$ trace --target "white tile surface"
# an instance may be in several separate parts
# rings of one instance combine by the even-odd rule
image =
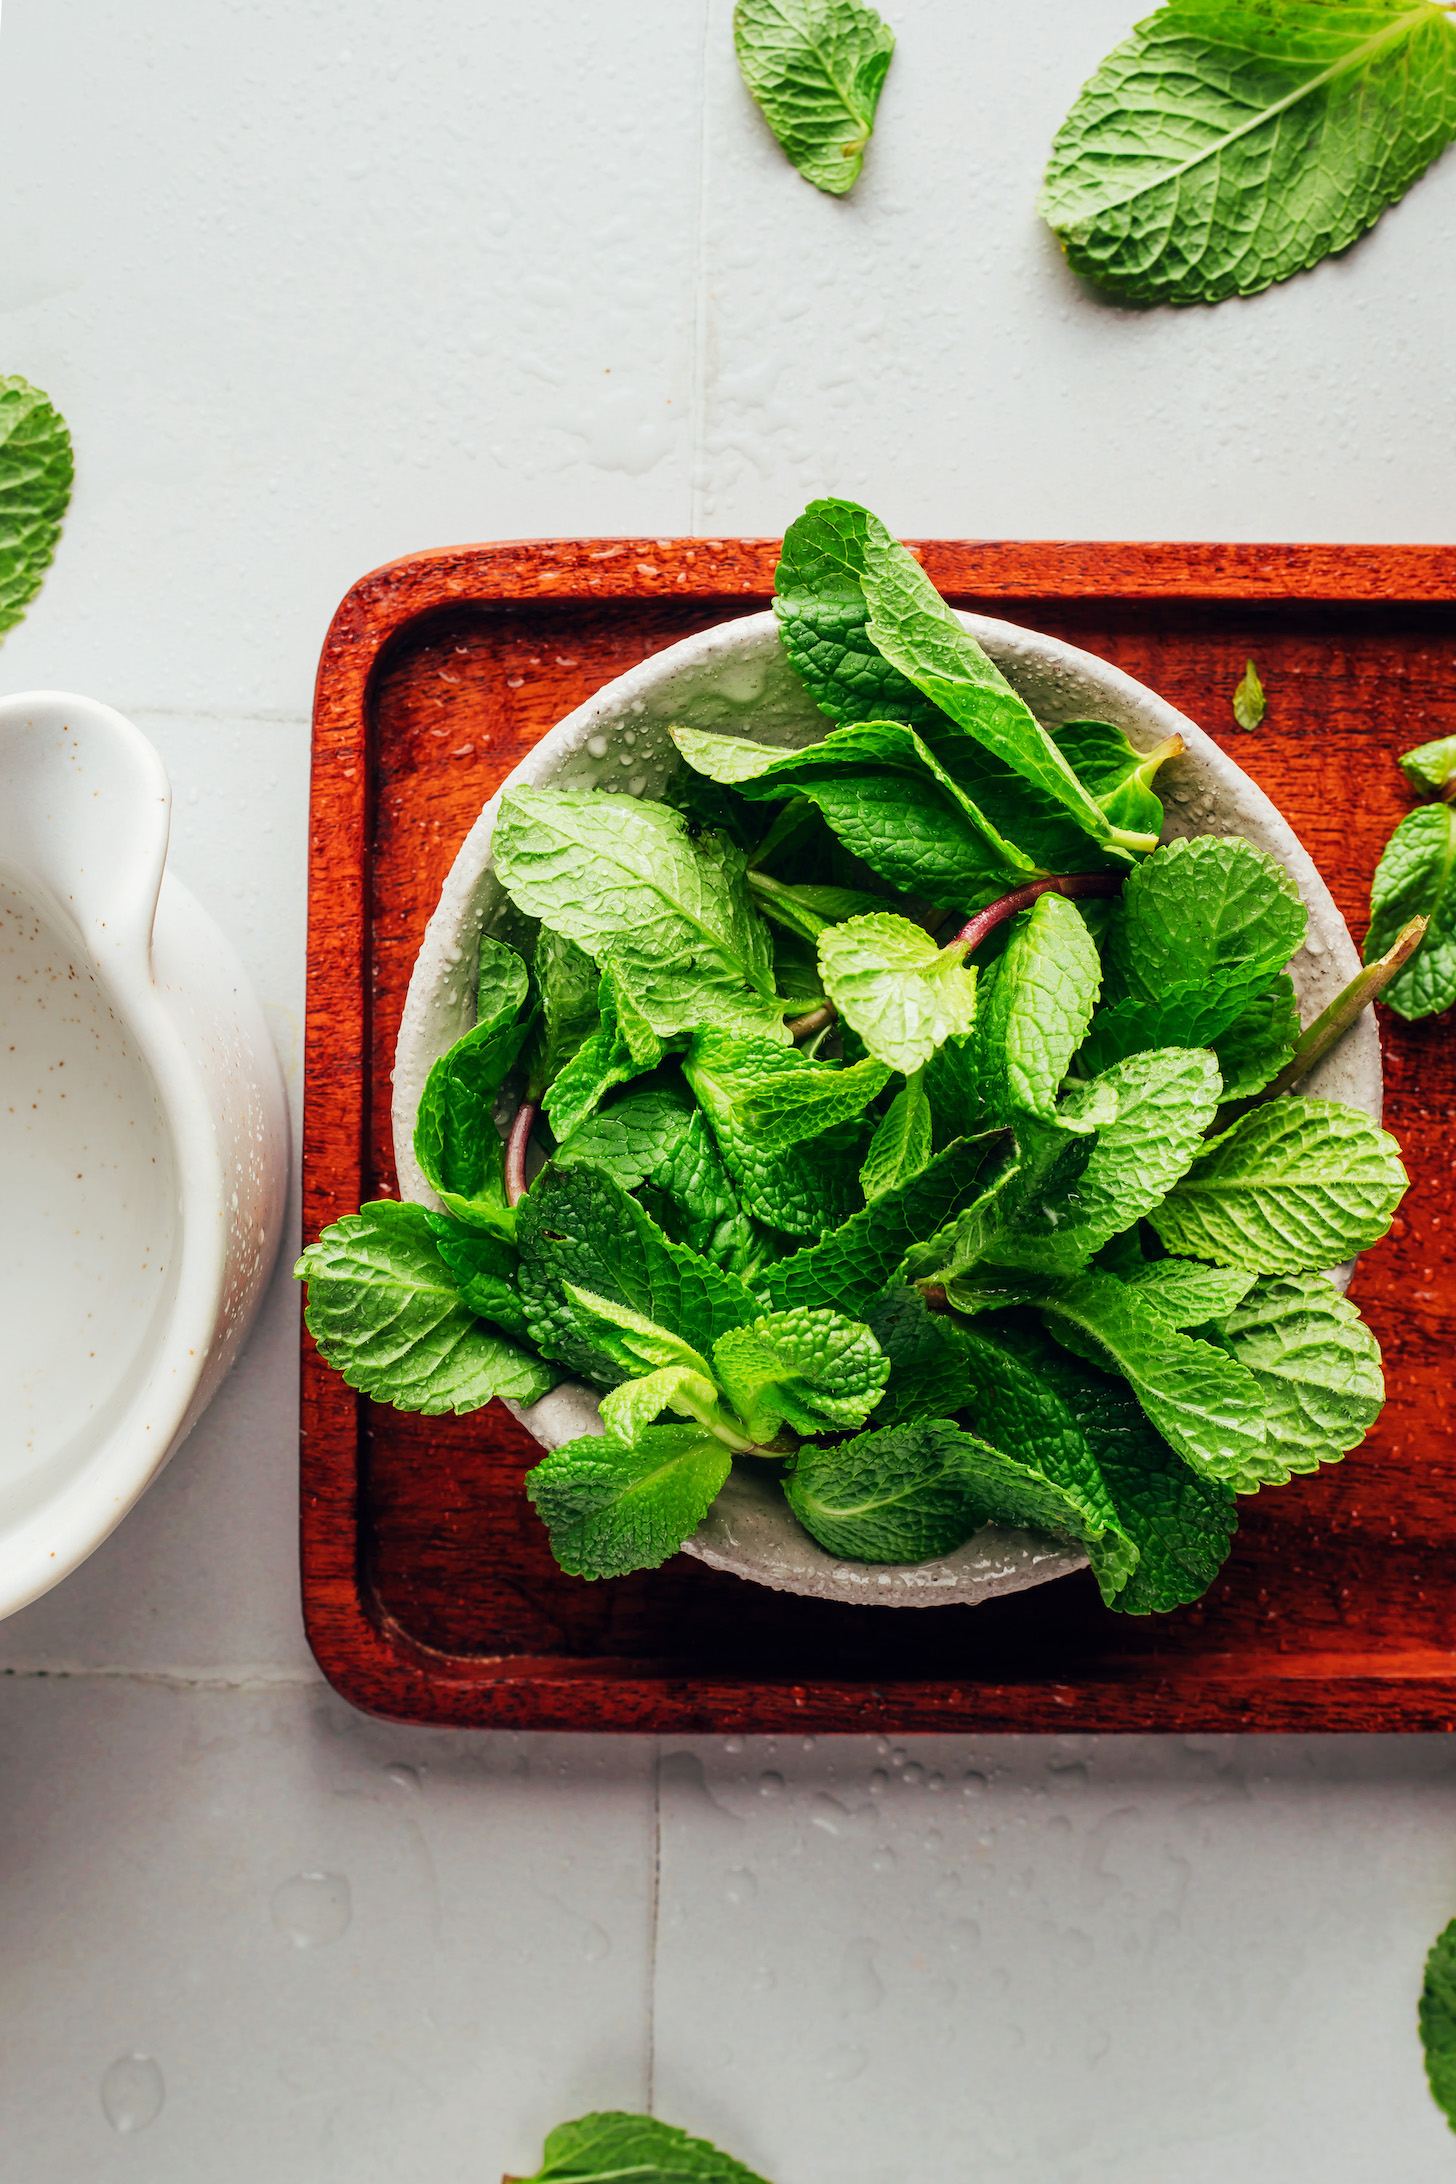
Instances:
[[[1032,535],[1449,538],[1456,472],[1441,366],[1452,350],[1456,167],[1448,159],[1349,258],[1242,307],[1140,316],[1099,307],[1070,280],[1031,208],[1044,145],[1084,76],[1137,12],[1116,0],[893,0],[900,40],[864,182],[847,204],[818,197],[781,162],[735,77],[728,0],[428,0],[6,0],[0,38],[0,364],[46,386],[74,426],[79,483],[56,569],[0,658],[3,686],[80,688],[134,712],[173,771],[176,861],[252,965],[298,1094],[307,713],[319,640],[341,593],[367,567],[425,544],[556,531],[777,531],[808,491],[861,492],[902,530]],[[295,1295],[284,1271],[238,1372],[165,1478],[87,1569],[0,1632],[0,2171],[27,2184],[489,2177],[528,2166],[544,2127],[594,2102],[645,2101],[734,2145],[779,2184],[1007,2177],[1019,2184],[1363,2183],[1445,2176],[1451,2145],[1423,2090],[1411,2020],[1424,1947],[1456,1904],[1450,1763],[1439,1740],[916,1744],[901,1768],[866,1742],[742,1752],[669,1744],[661,1759],[661,1894],[654,1951],[653,1756],[644,1745],[410,1733],[361,1721],[320,1689],[300,1633],[295,1562]]]

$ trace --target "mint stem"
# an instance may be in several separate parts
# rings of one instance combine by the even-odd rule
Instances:
[[[1353,979],[1304,1032],[1296,1045],[1291,1060],[1262,1092],[1239,1107],[1241,1112],[1287,1094],[1332,1049],[1413,954],[1425,935],[1428,919],[1418,916],[1407,923],[1388,952]]]
[[[525,1100],[518,1108],[512,1121],[506,1144],[504,1167],[504,1179],[507,1204],[512,1208],[517,1206],[526,1193],[525,1163],[528,1144],[539,1110],[537,1102]]]
[[[786,1021],[785,1028],[794,1042],[824,1030],[838,1018],[837,1006],[831,1001],[826,1000],[822,1005],[800,1017]]]
[[[996,900],[971,918],[948,945],[960,946],[967,956],[999,925],[1046,893],[1054,892],[1068,898],[1085,897],[1115,897],[1121,893],[1126,875],[1118,870],[1045,877],[1024,886]]]

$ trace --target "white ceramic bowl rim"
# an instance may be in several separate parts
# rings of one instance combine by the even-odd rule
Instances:
[[[541,739],[500,786],[461,847],[422,942],[410,984],[396,1050],[393,1133],[401,1193],[410,1200],[438,1204],[413,1155],[413,1123],[428,1068],[474,1020],[472,981],[481,930],[510,923],[511,910],[493,876],[490,841],[501,797],[518,785],[600,785],[587,760],[603,761],[611,783],[639,789],[677,762],[665,735],[668,721],[717,705],[716,728],[798,745],[817,739],[831,728],[791,674],[771,611],[721,623],[666,649],[610,683]],[[1359,970],[1358,956],[1339,912],[1307,852],[1267,796],[1197,725],[1132,677],[1083,649],[997,619],[965,613],[959,617],[1046,722],[1092,717],[1116,722],[1142,750],[1180,733],[1186,750],[1159,775],[1169,817],[1163,836],[1223,831],[1253,839],[1289,869],[1309,912],[1309,937],[1290,969],[1307,1021]],[[955,1555],[927,1564],[888,1569],[839,1563],[807,1539],[778,1493],[741,1466],[688,1549],[713,1565],[776,1587],[828,1597],[906,1606],[978,1600],[1083,1566],[1084,1556],[1023,1535],[988,1527]],[[1372,1010],[1300,1089],[1347,1102],[1380,1119],[1382,1070]],[[593,1390],[568,1381],[530,1408],[510,1406],[546,1449],[600,1428]]]

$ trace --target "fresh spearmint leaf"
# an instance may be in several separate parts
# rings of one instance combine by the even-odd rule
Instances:
[[[572,1310],[574,1328],[626,1375],[636,1375],[666,1367],[684,1368],[710,1381],[712,1371],[702,1354],[672,1329],[621,1303],[586,1290],[571,1281],[562,1282],[562,1294]]]
[[[992,1119],[1004,1122],[1022,1110],[1051,1120],[1058,1088],[1087,1032],[1103,974],[1097,948],[1071,901],[1051,892],[1038,898],[1028,911],[1019,913],[982,1017],[980,1055],[982,1095]]]
[[[1123,1277],[1144,1299],[1152,1303],[1173,1328],[1197,1328],[1223,1319],[1239,1305],[1258,1279],[1248,1269],[1211,1267],[1196,1261],[1171,1257],[1143,1264]]]
[[[496,872],[519,909],[547,924],[599,960],[617,965],[641,1017],[659,1037],[672,1037],[705,1021],[784,1040],[781,1009],[775,999],[768,932],[749,901],[743,852],[716,834],[690,839],[684,819],[664,806],[627,797],[521,787],[503,797],[493,839]]]
[[[869,1327],[830,1310],[797,1308],[764,1316],[719,1338],[712,1355],[716,1376],[755,1444],[771,1441],[782,1423],[805,1435],[862,1425],[881,1398],[891,1367]]]
[[[1095,843],[1146,850],[1154,845],[1150,838],[1122,838],[1035,716],[932,585],[912,555],[872,517],[867,528],[863,585],[871,612],[868,633],[880,652],[960,727],[1020,777],[1062,807]]]
[[[1267,990],[1251,999],[1232,1022],[1211,1040],[1223,1079],[1223,1096],[1226,1102],[1249,1098],[1269,1084],[1291,1058],[1302,1029],[1293,984],[1287,973],[1281,973]]]
[[[816,704],[837,723],[886,720],[903,723],[932,738],[951,727],[945,715],[881,654],[868,633],[869,610],[862,587],[866,544],[873,517],[857,503],[835,499],[813,501],[788,528],[775,578],[774,610],[788,658]]]
[[[553,1555],[565,1573],[593,1580],[661,1566],[697,1528],[728,1477],[732,1459],[726,1443],[695,1424],[647,1427],[632,1445],[610,1432],[582,1437],[555,1450],[525,1475],[526,1492],[548,1529]]]
[[[895,41],[892,32],[862,0],[737,0],[734,13],[735,47],[745,83],[783,149],[804,177],[826,193],[844,196],[858,179]]]
[[[919,1420],[824,1448],[806,1445],[785,1481],[785,1494],[796,1517],[813,1538],[833,1555],[864,1562],[909,1564],[952,1552],[986,1521],[985,1477],[1001,1460],[947,1420]],[[1039,1523],[1043,1507],[1039,1500],[1029,1522]]]
[[[684,1085],[672,1082],[631,1092],[580,1125],[558,1148],[555,1160],[560,1167],[585,1163],[605,1170],[625,1189],[639,1194],[648,1211],[669,1236],[722,1265],[732,1265],[747,1245],[747,1224],[715,1148],[704,1117]]]
[[[504,1148],[493,1117],[497,1096],[531,1029],[529,1019],[517,1022],[517,1013],[528,996],[526,967],[515,951],[485,935],[480,944],[480,1013],[475,1027],[431,1067],[417,1112],[413,1143],[422,1171],[448,1211],[469,1226],[510,1232],[515,1219],[504,1198]]]
[[[1371,921],[1363,955],[1367,965],[1387,951],[1406,922],[1419,914],[1431,920],[1421,945],[1384,990],[1382,1000],[1409,1022],[1451,1007],[1456,1001],[1456,806],[1444,802],[1415,809],[1402,820],[1382,854],[1372,884]]]
[[[695,1422],[730,1450],[741,1443],[731,1419],[722,1411],[715,1382],[708,1374],[684,1365],[662,1367],[625,1382],[601,1397],[598,1408],[605,1429],[626,1446],[633,1447],[668,1408]]]
[[[1171,738],[1146,754],[1138,750],[1118,726],[1095,720],[1069,720],[1049,731],[1056,746],[1115,826],[1156,840],[1164,823],[1163,805],[1151,786],[1161,766],[1182,747],[1181,738]]]
[[[620,2112],[601,2112],[561,2125],[546,2137],[542,2167],[532,2179],[506,2179],[504,2184],[617,2184],[626,2177],[634,2184],[765,2184],[763,2180],[704,2140],[689,2137],[684,2131],[649,2117]]]
[[[932,1156],[932,1117],[924,1086],[924,1071],[917,1069],[894,1099],[879,1123],[859,1175],[867,1204],[912,1180],[927,1167]]]
[[[1138,1549],[1137,1568],[1111,1604],[1121,1613],[1160,1613],[1201,1598],[1227,1559],[1238,1522],[1233,1488],[1194,1472],[1154,1430],[1126,1385],[1072,1358],[1017,1314],[977,1323],[977,1334],[1014,1352],[1033,1368],[1039,1381],[1064,1405],[1095,1461],[1123,1529]]]
[[[548,1165],[519,1207],[520,1293],[534,1342],[543,1352],[606,1387],[632,1374],[597,1336],[567,1295],[568,1284],[612,1305],[623,1306],[680,1339],[703,1359],[719,1335],[758,1316],[763,1308],[742,1281],[668,1238],[642,1207],[615,1180],[600,1169]]]
[[[602,1025],[599,999],[600,973],[591,957],[571,941],[543,925],[534,953],[532,966],[540,1010],[523,1062],[528,1097],[539,1102],[545,1090]]]
[[[745,1104],[764,1096],[767,1083],[777,1074],[786,1082],[802,1082],[814,1066],[796,1051],[759,1039],[741,1038],[710,1029],[693,1038],[683,1069],[708,1119],[721,1156],[746,1211],[760,1221],[797,1237],[817,1237],[838,1227],[863,1201],[857,1175],[869,1131],[863,1122],[841,1123],[804,1144],[766,1145],[745,1118]]]
[[[1243,1000],[1270,982],[1304,942],[1308,916],[1290,873],[1268,854],[1238,837],[1199,836],[1163,845],[1130,875],[1123,894],[1123,916],[1111,948],[1112,967],[1120,995],[1158,1003],[1175,984],[1201,981],[1244,988]]]
[[[1330,1101],[1290,1097],[1256,1108],[1211,1144],[1149,1219],[1169,1252],[1272,1273],[1318,1270],[1339,1264],[1383,1236],[1409,1182],[1394,1140],[1357,1109]]]
[[[1419,2025],[1430,2091],[1452,2128],[1456,2131],[1456,1919],[1443,1929],[1428,1953],[1419,2005]]]
[[[1456,736],[1449,736],[1411,750],[1400,758],[1400,766],[1412,788],[1440,796],[1449,793],[1456,784]]]
[[[739,1121],[765,1154],[777,1152],[850,1121],[857,1120],[890,1081],[891,1067],[870,1057],[844,1068],[814,1064],[795,1049],[777,1048],[758,1073],[746,1073],[734,1098]]]
[[[565,1141],[590,1117],[611,1090],[658,1067],[667,1052],[664,1043],[642,1018],[625,988],[616,966],[610,964],[599,982],[599,1025],[563,1065],[543,1095],[542,1106],[559,1141]]]
[[[1378,1345],[1353,1306],[1320,1274],[1304,1274],[1260,1281],[1223,1321],[1221,1334],[1237,1359],[1251,1372],[1263,1394],[1266,1439],[1263,1451],[1237,1482],[1240,1491],[1253,1491],[1337,1460],[1361,1441],[1380,1414],[1385,1392]]]
[[[997,1170],[982,1177],[977,1193],[942,1231],[908,1253],[904,1270],[909,1279],[941,1286],[958,1280],[991,1255],[1014,1230],[1029,1240],[1055,1235],[1074,1189],[1095,1150],[1097,1129],[1116,1119],[1115,1094],[1091,1087],[1073,1119],[1065,1102],[1052,1123],[1025,1116],[1018,1117],[1014,1153]]]
[[[0,377],[0,635],[18,623],[38,590],[52,560],[70,498],[74,467],[69,430],[46,396],[18,376]]]
[[[875,1058],[906,1075],[919,1070],[947,1037],[968,1033],[975,1016],[976,971],[965,967],[963,947],[939,948],[923,928],[891,913],[879,913],[828,927],[819,939],[819,966],[825,990]]]
[[[1233,694],[1231,704],[1236,726],[1246,732],[1255,732],[1263,721],[1266,709],[1265,696],[1254,660],[1249,658],[1243,675]]]
[[[969,1382],[961,1330],[948,1317],[930,1312],[918,1290],[897,1279],[862,1307],[864,1318],[890,1365],[887,1387],[873,1414],[876,1427],[895,1426],[917,1417],[949,1417],[962,1408],[967,1399]]]
[[[758,1292],[775,1310],[826,1307],[849,1313],[859,1313],[895,1273],[910,1250],[934,1237],[973,1191],[991,1141],[957,1141],[933,1159],[922,1175],[882,1196],[819,1243],[765,1268],[755,1281]]]
[[[830,885],[790,885],[775,880],[756,867],[749,876],[757,909],[771,922],[805,940],[816,941],[826,925],[881,908],[884,898],[856,889]],[[777,964],[777,935],[774,956]]]
[[[1032,1195],[1029,1208],[988,1253],[993,1262],[1076,1272],[1112,1237],[1152,1211],[1192,1163],[1217,1112],[1222,1087],[1218,1066],[1207,1051],[1170,1048],[1135,1056],[1113,1067],[1082,1095],[1073,1094],[1057,1112],[1062,1125],[1076,1118],[1084,1101],[1112,1097],[1116,1107],[1111,1119],[1098,1125],[1090,1160],[1055,1199],[1045,1187]]]
[[[940,1152],[955,1136],[973,1136],[980,1127],[983,1110],[975,1033],[963,1036],[951,1035],[937,1049],[926,1066],[924,1081],[932,1114],[934,1149]]]
[[[435,1414],[477,1410],[499,1395],[530,1404],[554,1386],[560,1375],[484,1326],[468,1306],[441,1255],[424,1207],[382,1200],[332,1225],[301,1255],[294,1273],[309,1285],[305,1322],[323,1356],[353,1388],[402,1410]]]
[[[1076,1061],[1079,1070],[1098,1074],[1128,1056],[1170,1046],[1217,1049],[1262,997],[1257,989],[1265,974],[1258,972],[1252,979],[1234,971],[1225,982],[1218,975],[1169,982],[1154,999],[1124,998],[1099,1007]],[[1286,988],[1292,1002],[1292,983]]]
[[[1084,88],[1056,139],[1038,204],[1075,270],[1124,303],[1210,303],[1258,291],[1350,246],[1413,183],[1456,132],[1456,46],[1443,8],[1407,0],[1177,0],[1141,23]]]
[[[678,727],[673,737],[688,764],[752,798],[800,795],[812,801],[843,846],[896,887],[975,908],[1037,875],[1035,862],[999,831],[911,728],[892,721],[861,721],[836,729],[818,743],[796,752]]]
[[[518,1341],[530,1340],[517,1282],[518,1254],[513,1244],[496,1232],[468,1228],[447,1214],[428,1213],[427,1222],[440,1256],[458,1285],[462,1300],[471,1311],[494,1324]]]

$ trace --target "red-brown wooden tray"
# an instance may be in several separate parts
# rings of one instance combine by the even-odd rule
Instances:
[[[535,1448],[499,1406],[464,1420],[410,1418],[356,1399],[302,1342],[302,1592],[310,1641],[327,1678],[358,1707],[396,1718],[471,1726],[644,1730],[1449,1729],[1456,1725],[1456,1444],[1452,1434],[1454,1029],[1449,1015],[1409,1028],[1384,1017],[1387,1114],[1417,1184],[1392,1237],[1362,1260],[1354,1292],[1382,1340],[1392,1392],[1380,1427],[1341,1467],[1243,1503],[1234,1557],[1203,1604],[1147,1621],[1105,1613],[1086,1574],[983,1606],[891,1611],[806,1601],[758,1588],[679,1556],[660,1572],[592,1585],[558,1573],[520,1485]],[[395,1033],[419,938],[462,837],[505,772],[563,714],[636,661],[717,620],[760,609],[771,593],[775,540],[635,540],[516,542],[429,552],[373,572],[341,604],[322,653],[315,710],[304,1151],[305,1237],[370,1197],[395,1193],[388,1104]],[[1456,549],[923,542],[925,567],[948,597],[1074,640],[1140,677],[1215,734],[1288,814],[1360,935],[1376,856],[1408,801],[1393,755],[1456,728]],[[1253,652],[1271,701],[1257,735],[1234,732],[1228,698]]]

